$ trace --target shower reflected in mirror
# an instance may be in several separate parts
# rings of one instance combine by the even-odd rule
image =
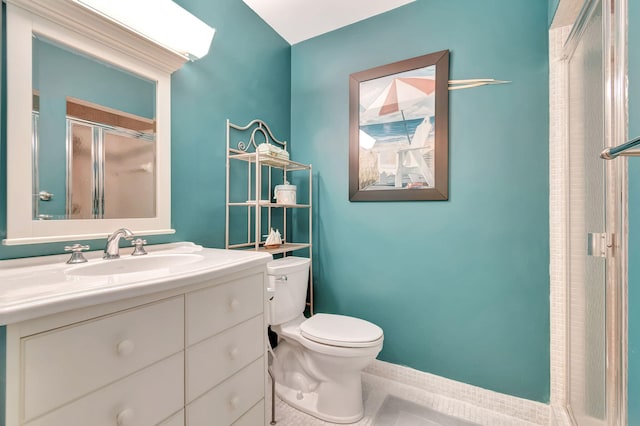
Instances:
[[[33,199],[33,220],[147,218],[156,216],[156,154],[155,83],[139,76],[40,37],[33,37],[33,100],[32,117]]]

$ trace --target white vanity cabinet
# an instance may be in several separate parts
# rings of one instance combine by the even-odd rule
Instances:
[[[174,426],[225,425],[264,425],[266,376],[265,267],[259,266],[216,278],[193,280],[187,285],[155,293],[80,308],[7,325],[7,377],[6,426],[103,426],[151,425]]]
[[[61,422],[52,421],[47,413],[51,412],[55,419],[56,409],[107,385],[118,388],[117,381],[134,373],[156,364],[168,366],[155,366],[159,388],[165,393],[163,384],[166,377],[166,386],[173,386],[182,380],[183,362],[174,361],[167,363],[167,358],[182,351],[184,339],[184,304],[182,296],[178,296],[150,304],[30,336],[21,339],[21,365],[24,396],[24,420],[28,425],[33,419],[42,418],[32,424],[64,424],[64,417]],[[182,405],[182,396],[176,399],[174,395],[166,395],[164,408],[172,408],[176,412]],[[127,416],[133,409],[123,400],[120,416]],[[140,388],[143,384],[133,376],[129,385]],[[171,415],[171,411],[164,414],[158,421]],[[154,401],[135,401],[139,403]]]
[[[186,352],[186,418],[188,426],[223,425],[232,423],[264,398],[265,378],[265,343],[266,327],[264,313],[264,275],[255,274],[220,285],[206,288],[186,294],[187,347]]]

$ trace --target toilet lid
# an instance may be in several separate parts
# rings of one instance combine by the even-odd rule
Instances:
[[[367,347],[377,345],[383,336],[383,330],[376,325],[364,320],[348,316],[328,314],[317,314],[303,322],[300,326],[301,336],[319,343],[344,347]]]

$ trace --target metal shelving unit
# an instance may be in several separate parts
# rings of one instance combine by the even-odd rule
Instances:
[[[258,152],[258,146],[266,143],[287,151],[287,142],[276,139],[266,123],[261,120],[253,120],[245,126],[236,125],[227,120],[226,133],[226,207],[225,248],[230,249],[247,249],[266,252],[275,255],[289,256],[299,251],[306,250],[312,263],[312,166],[296,162],[289,159]],[[283,183],[287,181],[295,184],[304,179],[308,179],[308,192],[298,190],[298,194],[303,196],[304,203],[296,204],[281,204],[273,202],[273,190],[275,183]],[[293,212],[304,214],[304,208],[308,211],[308,241],[288,241],[288,226]],[[264,239],[273,225],[276,210],[282,212],[279,216],[282,226],[283,244],[277,248],[264,248]],[[230,217],[238,211],[242,212],[244,207],[243,217],[246,222],[246,238],[241,241],[231,238]],[[246,189],[232,187],[231,168],[235,162],[246,163]],[[309,276],[308,305],[311,316],[313,314],[313,270],[311,266]],[[256,142],[256,136],[263,141]]]

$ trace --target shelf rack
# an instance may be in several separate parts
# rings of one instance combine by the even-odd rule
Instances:
[[[289,159],[258,152],[258,145],[266,143],[287,151],[287,142],[278,140],[264,121],[255,119],[244,126],[233,124],[227,118],[226,135],[226,207],[225,248],[230,249],[254,250],[277,255],[287,256],[297,251],[306,250],[312,263],[312,165],[295,162]],[[293,172],[307,173],[308,191],[305,195],[306,203],[298,204],[281,204],[272,202],[274,181],[297,183]],[[308,242],[297,242],[287,241],[290,212],[295,211],[302,212],[305,208],[308,212]],[[272,212],[277,209],[282,210],[283,244],[277,248],[265,248],[263,236],[272,228]],[[246,208],[246,241],[230,243],[231,239],[230,218],[232,209]],[[247,163],[246,189],[242,190],[234,188],[232,194],[231,170],[232,162]],[[310,266],[307,307],[313,316],[313,268]],[[234,136],[241,139],[247,137],[246,141],[232,142]],[[260,144],[256,140],[256,136],[264,140]],[[267,218],[262,218],[265,211]]]

